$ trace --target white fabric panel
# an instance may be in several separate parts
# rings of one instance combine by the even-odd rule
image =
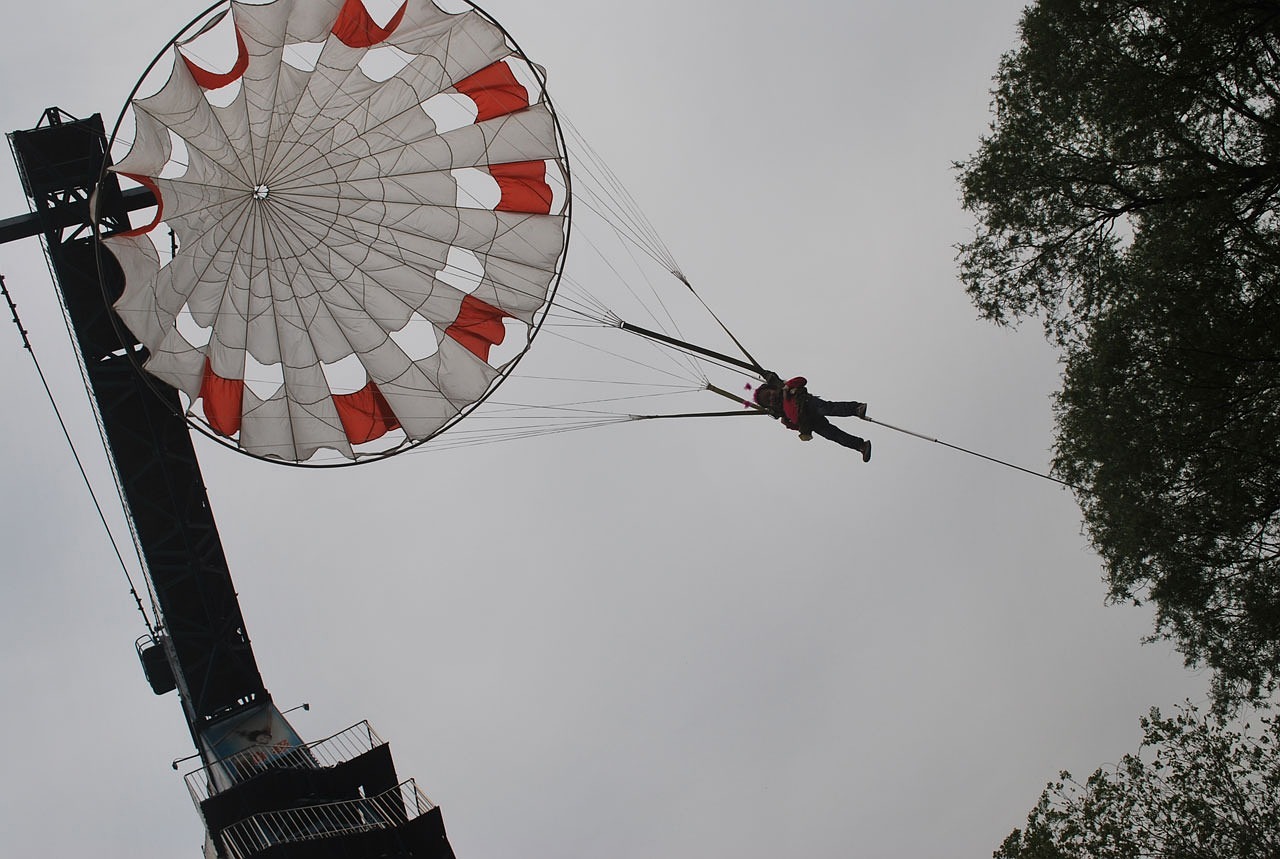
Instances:
[[[207,99],[203,90],[195,81],[185,63],[175,55],[171,76],[161,90],[154,95],[134,102],[134,108],[150,114],[154,119],[167,126],[185,141],[188,151],[199,149],[228,172],[228,184],[245,189],[252,187],[245,165],[236,158],[226,156],[237,150],[218,121],[218,115]]]
[[[367,314],[377,323],[382,331],[397,331],[405,326],[415,311],[444,329],[452,324],[465,293],[433,277],[434,271],[444,267],[444,259],[433,260],[434,265],[419,267],[405,263],[403,257],[392,257],[383,252],[384,243],[343,243],[335,241],[329,244],[322,270],[329,273],[339,270],[339,262],[349,273],[343,278],[334,278],[323,298],[331,304],[330,311],[344,315]],[[328,357],[320,350],[325,362],[332,362],[350,352]],[[435,243],[442,257],[447,253],[448,244]],[[320,342],[319,326],[312,324],[313,337]],[[350,350],[344,335],[342,347]],[[544,281],[550,276],[543,272]]]
[[[554,159],[560,156],[554,121],[547,104],[541,103],[521,111],[493,118],[477,124],[469,129],[484,136],[479,145],[480,151],[473,150],[468,153],[470,163],[457,165],[467,166]],[[456,141],[448,140],[449,145],[456,145]]]
[[[379,383],[379,388],[398,419],[408,438],[415,440],[420,440],[428,437],[457,416],[460,410],[441,393],[420,366],[412,364],[395,380]]]
[[[331,37],[325,44],[314,70],[308,75],[286,124],[276,131],[274,137],[278,144],[270,160],[269,173],[277,180],[287,180],[299,170],[303,170],[332,147],[332,140],[337,136],[346,136],[346,132],[334,129],[378,86],[359,71],[357,65],[365,51],[351,48]]]
[[[233,3],[232,9],[236,27],[243,39],[250,58],[249,66],[240,81],[241,93],[238,100],[244,112],[248,131],[250,158],[255,175],[260,175],[265,162],[266,146],[276,105],[280,77],[282,72],[285,31],[289,14],[295,7],[293,0],[263,5],[250,5]]]
[[[334,181],[314,185],[300,184],[295,191],[292,187],[282,188],[280,192],[291,206],[309,210],[318,218],[323,218],[325,212],[345,209],[373,203],[399,203],[414,206],[434,206],[455,207],[457,200],[457,182],[449,172],[421,172],[377,177],[368,177],[340,182]]]
[[[460,306],[466,295],[449,284],[439,280],[426,281],[429,290],[416,296],[414,307],[415,312],[438,327],[443,332],[456,320]]]
[[[242,223],[248,212],[251,197],[242,191],[235,191],[191,181],[185,177],[178,179],[156,179],[164,209],[164,221],[176,232],[181,247],[212,233],[216,233],[215,239],[225,239],[226,235],[243,228]]]
[[[406,138],[397,145],[394,176],[505,163],[553,159],[559,157],[553,118],[545,104],[538,104],[527,109],[440,134]],[[374,159],[336,165],[346,167],[345,178],[351,181],[381,176],[382,160]]]
[[[281,67],[275,99],[275,110],[271,123],[271,128],[265,150],[267,167],[264,176],[274,176],[273,165],[277,164],[290,122],[297,113],[299,103],[310,79],[311,73],[286,64]]]
[[[177,178],[163,181],[172,181],[177,185],[195,186],[196,197],[202,197],[210,202],[225,200],[242,201],[245,195],[244,189],[234,186],[227,187],[228,175],[223,167],[200,150],[187,152],[187,169]]]
[[[352,246],[361,257],[358,269],[353,272],[351,281],[340,285],[346,292],[349,299],[357,302],[387,331],[399,330],[408,322],[412,311],[421,309],[424,301],[433,291],[446,290],[456,294],[451,303],[452,315],[431,316],[432,320],[447,326],[455,317],[462,295],[446,284],[435,284],[433,277],[434,271],[444,267],[443,258],[429,266],[408,264],[401,258],[388,256],[379,243]],[[331,255],[343,252],[336,244],[329,249]],[[441,255],[447,254],[447,245],[439,244]]]
[[[308,42],[318,42],[328,37],[346,0],[278,0],[279,5],[285,5],[290,7],[288,11],[287,43]]]
[[[295,413],[290,420],[297,435],[295,441],[297,453],[301,461],[306,461],[321,450],[330,449],[337,451],[349,459],[354,457],[351,445],[336,414],[331,418],[321,414],[315,414],[308,408],[305,415],[301,417]],[[316,405],[333,407],[332,399]]]
[[[497,377],[498,371],[477,357],[467,349],[450,338],[446,337],[441,340],[438,352],[418,363],[446,397],[460,409],[472,403],[483,395],[492,381]]]
[[[163,170],[170,158],[172,151],[172,143],[168,127],[145,112],[135,110],[135,133],[133,145],[125,157],[109,169],[114,172],[150,176],[156,176]]]
[[[278,141],[281,124],[293,116],[294,107],[307,82],[308,74],[283,62],[284,46],[327,40],[345,0],[279,0],[266,5],[233,3],[236,25],[244,37],[252,61],[242,83],[248,94],[247,100],[252,129],[258,144],[255,151],[268,157],[274,152],[273,141]],[[258,160],[260,168],[266,162]]]
[[[234,312],[235,304],[228,304],[228,297],[241,293],[244,287],[230,280],[234,272],[244,270],[236,266],[242,246],[248,243],[249,215],[236,214],[237,220],[232,224],[233,230],[210,230],[184,242],[179,254],[168,267],[174,272],[173,285],[176,293],[187,296],[187,304],[197,323],[203,328],[226,323],[219,315]]]
[[[465,24],[459,22],[458,18],[475,14],[470,12],[459,14],[446,13],[429,0],[409,0],[401,23],[387,39],[388,43],[412,55],[429,53],[429,48],[437,44],[450,31]]]
[[[363,272],[409,308],[416,309],[424,298],[429,295],[433,287],[433,278],[435,269],[407,265],[374,249],[369,260],[363,267]]]
[[[168,331],[174,327],[176,320],[174,315],[158,308],[155,281],[160,270],[159,258],[152,243],[144,236],[117,236],[106,239],[105,243],[120,264],[125,277],[125,288],[113,306],[122,321],[142,344],[154,352]]]
[[[323,448],[350,451],[350,446],[320,366],[312,362],[294,369],[286,362],[284,369],[285,382],[284,389],[289,406],[289,426],[296,452],[300,459],[306,460]]]
[[[199,324],[210,323],[212,327],[209,355],[213,371],[224,378],[242,379],[244,374],[244,353],[247,349],[249,308],[254,291],[264,289],[261,279],[265,264],[259,237],[247,229],[235,247],[222,246],[216,253],[218,261],[225,260],[229,268],[224,274],[206,276],[191,297],[190,304],[193,316]]]
[[[174,329],[169,331],[165,338],[144,364],[147,371],[186,394],[191,400],[195,400],[199,395],[204,375],[205,355],[191,345]]]
[[[281,359],[277,329],[276,309],[272,288],[273,276],[255,278],[251,283],[248,298],[248,312],[244,324],[246,333],[247,351],[258,363],[269,366],[279,363]]]
[[[390,337],[385,337],[382,342],[363,351],[361,360],[371,379],[381,388],[385,385],[393,383],[405,384],[407,379],[416,378],[412,371],[413,363],[400,347]],[[433,382],[425,382],[430,389],[436,387]]]
[[[528,324],[532,324],[535,314],[545,303],[554,275],[548,270],[493,256],[483,258],[485,275],[480,285],[473,294],[477,298],[503,310],[510,315]]]
[[[245,90],[242,85],[237,91],[231,103],[225,106],[212,106],[216,121],[231,148],[229,152],[216,152],[217,162],[221,165],[237,165],[240,171],[228,169],[235,176],[243,175],[247,180],[259,173],[255,157],[253,136],[250,132],[249,116],[247,111]],[[196,154],[204,154],[200,148],[196,147]]]
[[[290,371],[318,365],[319,359],[313,339],[304,324],[297,300],[286,284],[276,281],[271,284],[274,303],[274,333],[278,344],[280,359],[285,378],[287,392],[290,398],[302,402],[314,402],[316,394],[312,391],[295,390],[289,387]],[[299,383],[304,379],[298,377]]]
[[[405,148],[408,141],[434,137],[437,133],[433,120],[422,110],[416,101],[407,108],[371,125],[358,140],[353,140],[332,152],[316,164],[316,170],[309,174],[316,182],[325,170],[350,179],[361,162],[370,158],[377,166],[378,170],[366,172],[365,176],[412,176],[421,173],[421,165],[409,158]]]
[[[327,269],[318,260],[309,268],[300,265],[298,258],[313,253],[316,248],[306,243],[306,238],[293,231],[276,231],[272,234],[271,265],[253,282],[249,314],[249,330],[250,352],[260,363],[271,364],[281,361],[277,329],[281,323],[277,315],[294,316],[294,324],[307,327],[319,358],[330,363],[351,353],[345,347],[337,355],[333,349],[324,349],[324,344],[341,339],[336,325],[323,305],[316,297],[319,291],[331,289],[332,279]],[[295,300],[292,304],[278,300],[277,295],[292,295]]]
[[[448,28],[425,28],[415,33],[399,29],[389,37],[388,42],[412,55],[434,58],[443,69],[443,76],[431,76],[428,72],[430,64],[415,62],[398,75],[410,83],[420,95],[423,101],[493,63],[513,54],[503,34],[487,20],[474,11],[450,17]]]
[[[289,407],[282,388],[272,397],[263,401],[246,388],[243,401],[244,408],[238,442],[248,452],[259,456],[276,458],[298,462],[299,458],[290,426]]]
[[[335,291],[341,289],[360,308],[361,312],[375,322],[383,332],[394,331],[403,328],[411,316],[413,307],[382,285],[373,273],[360,269],[355,270],[350,277],[335,286]]]
[[[553,269],[564,248],[563,217],[474,210],[459,210],[460,231],[455,244],[491,256],[520,261],[549,271]],[[490,237],[483,243],[480,237]]]
[[[407,159],[405,142],[436,137],[434,122],[423,110],[411,91],[401,88],[394,99],[364,106],[384,112],[376,113],[363,109],[346,117],[343,123],[324,137],[309,142],[314,148],[291,163],[289,172],[282,171],[278,180],[288,186],[318,182],[327,174],[347,179],[360,176],[372,177],[420,172],[422,164]],[[394,82],[388,82],[383,88],[395,88]]]
[[[239,380],[243,379],[245,370],[244,327],[242,323],[216,327],[203,350],[213,372],[224,379]]]
[[[404,427],[407,435],[413,439],[425,438],[458,415],[462,410],[484,394],[499,373],[463,347],[446,337],[442,339],[438,353],[413,364],[396,379],[378,382],[379,387]]]

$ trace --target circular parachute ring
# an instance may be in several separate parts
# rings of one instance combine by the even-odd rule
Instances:
[[[148,223],[101,238],[125,275],[116,315],[146,350],[145,370],[179,391],[192,426],[249,455],[289,464],[340,465],[377,459],[410,448],[446,431],[488,397],[526,351],[551,304],[564,262],[570,223],[569,173],[561,129],[545,91],[545,76],[490,16],[462,0],[448,7],[423,0],[378,9],[368,0],[274,0],[217,4],[193,21],[157,56],[133,92],[112,135],[113,172],[150,190],[158,202]]]

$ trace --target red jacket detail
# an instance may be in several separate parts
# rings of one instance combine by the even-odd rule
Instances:
[[[807,392],[805,388],[808,380],[804,377],[795,377],[785,382],[782,397],[782,406],[784,422],[790,429],[799,429],[801,425],[801,400]]]

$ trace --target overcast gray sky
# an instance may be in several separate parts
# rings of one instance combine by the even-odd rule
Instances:
[[[206,480],[262,672],[280,706],[311,702],[294,727],[313,740],[367,717],[392,744],[398,766],[439,803],[459,857],[986,856],[1024,817],[1044,783],[1062,767],[1084,773],[1135,748],[1145,708],[1203,699],[1206,678],[1186,671],[1168,646],[1138,644],[1151,625],[1147,610],[1106,606],[1098,559],[1088,550],[1071,495],[1052,484],[873,426],[874,462],[820,441],[803,445],[768,421],[645,423],[494,446],[409,454],[378,465],[318,473],[271,467],[198,440]],[[978,322],[956,279],[952,249],[969,231],[949,164],[972,151],[987,122],[987,91],[999,54],[1013,45],[1020,2],[790,2],[783,4],[494,0],[487,8],[547,71],[556,102],[630,187],[701,294],[769,366],[807,375],[819,395],[865,399],[879,419],[1041,470],[1047,467],[1057,363],[1035,326],[1013,333]],[[3,391],[0,528],[6,559],[0,617],[3,730],[10,740],[0,792],[0,845],[12,856],[195,857],[203,835],[172,760],[191,751],[176,699],[151,696],[131,648],[143,627],[16,330],[0,332]],[[3,130],[31,128],[46,106],[113,119],[145,63],[199,8],[178,3],[52,1],[10,9],[0,39]],[[0,265],[97,486],[110,508],[112,494],[38,244],[0,247]],[[14,169],[0,169],[1,216],[26,211]]]

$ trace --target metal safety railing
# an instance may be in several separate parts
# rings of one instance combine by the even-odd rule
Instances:
[[[225,854],[233,859],[246,859],[274,845],[354,834],[399,826],[431,810],[434,806],[412,779],[376,796],[258,814],[227,827],[219,834]]]
[[[189,791],[198,808],[202,802],[231,785],[240,783],[263,772],[276,769],[315,769],[333,766],[355,758],[384,743],[367,722],[363,721],[327,738],[300,746],[284,748],[255,745],[186,775],[185,780]]]

